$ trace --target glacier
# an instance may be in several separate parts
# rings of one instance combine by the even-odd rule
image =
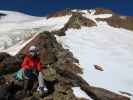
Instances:
[[[16,55],[28,42],[29,44],[29,39],[30,39],[34,36],[35,36],[39,33],[43,32],[44,31],[52,31],[60,29],[64,27],[65,23],[67,23],[67,22],[71,16],[65,16],[57,18],[51,18],[47,19],[46,17],[36,17],[32,16],[17,12],[11,11],[0,11],[0,13],[6,14],[6,16],[1,17],[0,20],[0,52],[6,52],[12,55]]]

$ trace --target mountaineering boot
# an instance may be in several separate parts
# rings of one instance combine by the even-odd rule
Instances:
[[[48,89],[46,87],[44,83],[43,75],[42,72],[39,72],[38,79],[39,86],[38,86],[37,90],[39,94],[40,95],[44,95],[44,93],[47,93]]]

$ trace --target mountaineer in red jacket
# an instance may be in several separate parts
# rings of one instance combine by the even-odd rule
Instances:
[[[42,65],[39,58],[37,57],[37,54],[34,53],[34,52],[36,52],[36,51],[32,51],[32,50],[30,50],[30,54],[25,56],[24,60],[21,66],[23,70],[29,70],[31,69],[40,72],[42,68]],[[33,53],[33,54],[32,54]]]
[[[42,93],[45,91],[47,91],[47,89],[45,85],[44,84],[43,76],[41,71],[42,69],[42,65],[38,56],[39,56],[39,52],[37,47],[35,46],[31,46],[28,51],[28,54],[25,55],[23,62],[21,66],[21,70],[19,72],[21,73],[18,73],[18,76],[22,78],[23,81],[24,79],[24,90],[25,94],[28,88],[29,84],[30,83],[32,82],[33,83],[31,80],[36,80],[37,78],[39,85],[39,89],[38,87],[39,93],[43,94]]]

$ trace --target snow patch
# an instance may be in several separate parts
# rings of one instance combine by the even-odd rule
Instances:
[[[72,15],[65,15],[67,16],[57,17],[50,18],[45,22],[45,26],[46,25],[51,27],[50,31],[57,30],[58,30],[64,27],[64,26],[69,20],[71,16]]]
[[[94,9],[90,9],[89,11],[91,15],[94,15],[96,12],[96,10]]]
[[[96,15],[88,13],[81,15],[87,18],[92,20],[97,23],[96,19],[99,18],[103,18],[101,19],[108,18],[112,17],[112,14],[102,14]]]
[[[74,93],[76,97],[81,98],[85,98],[91,100],[93,100],[89,97],[88,96],[85,92],[80,89],[80,87],[75,87],[73,88],[72,88]]]

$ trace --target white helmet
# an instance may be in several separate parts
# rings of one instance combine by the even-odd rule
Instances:
[[[33,47],[32,45],[29,49],[29,54],[33,57],[39,56],[37,55],[39,54],[38,51],[37,47],[33,45]]]
[[[29,48],[29,52],[32,51],[36,51],[37,49],[37,47],[33,45],[30,47]]]

